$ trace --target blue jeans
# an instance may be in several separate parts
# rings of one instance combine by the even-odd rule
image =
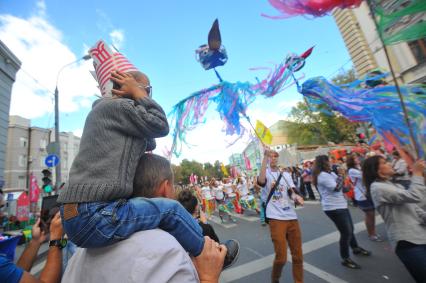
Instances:
[[[202,251],[204,244],[204,240],[201,228],[196,221],[179,202],[170,199],[160,198],[147,198],[139,197],[128,199],[122,199],[110,202],[79,203],[77,208],[78,214],[64,221],[64,206],[60,208],[64,229],[69,239],[79,247],[88,248],[104,247],[125,239],[129,237],[134,233],[138,231],[160,228],[174,236],[186,251],[193,256],[198,256]]]
[[[413,278],[418,282],[426,282],[426,245],[418,245],[405,241],[399,241],[395,251],[397,255],[402,262],[405,266]]]

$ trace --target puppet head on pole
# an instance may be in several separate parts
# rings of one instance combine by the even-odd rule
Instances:
[[[225,47],[222,45],[220,32],[218,20],[216,19],[213,24],[208,35],[208,44],[202,44],[199,48],[195,50],[196,55],[196,59],[202,66],[206,70],[208,70],[219,66],[223,66],[227,62],[228,58]]]

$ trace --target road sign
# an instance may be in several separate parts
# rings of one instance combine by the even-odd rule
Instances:
[[[48,167],[54,167],[58,165],[59,161],[59,157],[57,155],[51,154],[52,155],[48,155],[45,160],[45,165]]]
[[[51,142],[46,146],[46,150],[48,154],[53,154],[57,153],[57,143],[55,142]]]

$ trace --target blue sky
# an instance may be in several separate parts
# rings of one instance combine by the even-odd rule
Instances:
[[[153,87],[154,98],[169,112],[174,104],[191,93],[216,83],[217,79],[213,72],[204,70],[194,58],[194,50],[200,45],[206,43],[208,32],[215,18],[219,19],[223,43],[226,47],[229,58],[227,64],[219,69],[221,76],[228,81],[253,81],[255,76],[263,77],[266,73],[249,71],[250,67],[267,66],[271,63],[278,63],[290,52],[301,53],[315,44],[315,49],[302,71],[306,78],[321,75],[327,77],[334,75],[342,68],[350,67],[349,56],[332,16],[310,19],[300,17],[283,20],[273,20],[261,17],[261,13],[278,14],[266,0],[250,1],[239,0],[197,1],[64,1],[2,0],[0,7],[0,37],[24,63],[16,83],[25,86],[28,93],[19,90],[20,86],[13,87],[11,114],[32,118],[33,125],[44,127],[53,127],[52,98],[49,91],[53,91],[57,72],[61,66],[79,57],[101,37],[110,43],[114,42],[132,62],[149,76]],[[72,67],[62,73],[59,82],[61,98],[61,130],[80,133],[91,104],[95,100],[96,86],[88,71],[91,63],[87,62]],[[228,149],[226,140],[233,140],[221,131],[222,124],[213,107],[209,111],[207,123],[187,136],[190,142],[196,146],[184,149],[182,157],[202,161],[225,160],[231,153],[240,151],[246,146],[243,140]],[[293,85],[272,99],[259,98],[248,109],[252,119],[259,119],[269,125],[278,119],[284,119],[293,104],[302,99]],[[159,140],[159,154],[165,146],[170,146],[170,138]]]

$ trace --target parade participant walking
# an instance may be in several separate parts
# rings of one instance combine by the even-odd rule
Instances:
[[[312,180],[312,171],[311,162],[305,162],[304,164],[304,168],[302,174],[303,182],[305,190],[305,194],[307,192],[309,197],[309,200],[316,200],[311,184]],[[307,195],[304,195],[304,196],[305,197]]]
[[[296,204],[303,205],[303,198],[297,195],[292,188],[294,187],[291,177],[288,173],[284,174],[279,171],[278,166],[278,153],[266,148],[259,177],[258,178],[258,184],[263,187],[262,190],[267,194],[266,203],[266,218],[269,222],[271,237],[274,245],[275,255],[271,277],[271,282],[279,282],[283,268],[287,260],[287,244],[289,246],[292,258],[293,280],[298,283],[303,282],[303,264],[302,241],[301,232],[296,213],[293,206],[292,201]],[[266,167],[269,162],[269,168]]]
[[[222,223],[224,222],[224,216],[226,216],[227,215],[230,222],[236,222],[236,220],[231,216],[230,211],[228,205],[225,200],[225,197],[223,185],[221,184],[213,178],[210,184],[214,193],[217,206],[220,218]]]
[[[362,177],[362,173],[360,169],[360,162],[359,158],[357,154],[353,153],[352,155],[349,155],[346,161],[347,162],[348,174],[350,181],[354,188],[354,197],[356,201],[357,206],[364,212],[365,216],[365,223],[367,230],[368,235],[370,240],[380,242],[382,241],[379,235],[377,235],[375,228],[375,210],[374,205],[369,195],[367,195],[366,189],[363,184]]]
[[[426,165],[425,161],[417,161],[414,165],[410,188],[406,191],[401,185],[391,182],[392,178],[395,173],[390,163],[380,156],[373,156],[364,161],[363,168],[363,178],[367,190],[367,194],[370,194],[376,208],[384,220],[389,239],[397,255],[417,283],[426,282],[426,224],[419,211],[424,211],[426,195],[426,189],[424,177],[424,173]]]
[[[202,204],[203,210],[206,214],[208,219],[209,218],[210,218],[213,212],[215,207],[214,202],[214,197],[212,196],[211,189],[209,185],[209,182],[205,182],[203,187],[201,188]]]
[[[349,268],[358,269],[361,267],[351,259],[349,253],[349,246],[352,248],[353,254],[369,256],[372,253],[358,246],[354,233],[354,228],[351,216],[349,211],[347,202],[343,195],[342,189],[343,185],[343,176],[338,177],[331,169],[329,158],[325,155],[316,156],[313,172],[313,183],[317,188],[320,194],[322,208],[325,213],[333,222],[340,233],[340,239],[339,243],[340,249],[340,255],[342,259],[342,265]]]

